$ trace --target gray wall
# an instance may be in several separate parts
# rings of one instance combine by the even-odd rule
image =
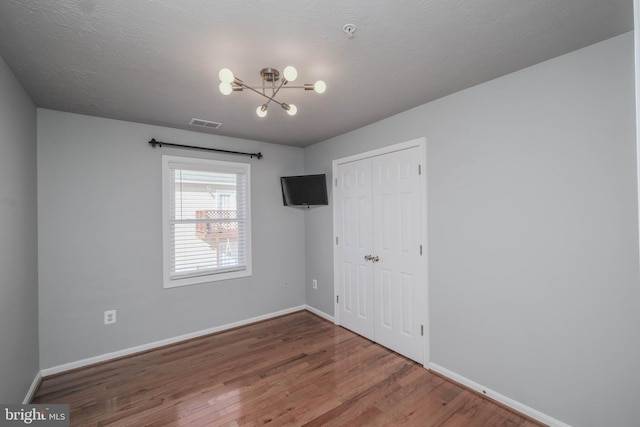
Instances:
[[[279,176],[303,173],[303,149],[152,126],[38,109],[38,197],[40,300],[40,355],[42,369],[275,312],[304,304],[304,212],[282,206]],[[162,153],[251,163],[253,277],[163,290],[162,283],[161,168]],[[147,142],[152,138],[171,142],[245,151],[262,151],[263,160],[170,148],[152,149]],[[103,311],[117,309],[117,324],[103,326]]]
[[[0,276],[0,403],[21,403],[39,369],[38,328],[37,224],[36,151],[36,107],[0,57]]]
[[[431,359],[432,362],[573,426],[640,426],[640,296],[634,112],[634,76],[633,35],[629,33],[447,97],[305,149],[305,169],[331,174],[331,160],[425,135],[428,147],[428,208]],[[307,217],[307,304],[333,315],[332,222],[330,209],[316,211]],[[309,280],[317,275],[323,286],[313,291]]]

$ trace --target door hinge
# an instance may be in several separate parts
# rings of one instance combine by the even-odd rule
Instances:
[[[421,336],[424,336],[424,325],[421,325]]]
[[[336,298],[336,303],[340,304],[339,303],[339,295],[337,295]]]
[[[421,175],[422,171],[421,164],[418,164],[418,174]]]
[[[423,255],[423,246],[421,245],[419,245],[419,251],[420,255]]]
[[[339,241],[339,239],[337,235],[335,241],[336,241],[336,245],[338,245]]]
[[[338,180],[339,179],[335,178],[335,187],[338,187]]]

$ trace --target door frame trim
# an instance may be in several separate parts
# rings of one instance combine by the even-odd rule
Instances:
[[[338,267],[339,262],[336,248],[337,228],[337,220],[336,205],[337,200],[336,183],[338,166],[344,164],[412,148],[419,148],[421,153],[422,172],[420,178],[422,191],[420,198],[423,225],[422,230],[423,253],[424,259],[422,267],[425,280],[425,289],[423,305],[424,309],[421,320],[424,325],[424,345],[423,360],[419,361],[427,370],[431,359],[430,344],[429,275],[428,214],[427,160],[427,145],[426,136],[365,152],[338,159],[332,160],[332,190],[333,252],[334,288],[333,302],[334,306],[334,323],[340,326],[340,316],[339,303],[337,302],[339,278]]]

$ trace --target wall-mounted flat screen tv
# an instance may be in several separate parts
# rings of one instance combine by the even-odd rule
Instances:
[[[303,206],[328,205],[328,200],[325,174],[317,174],[313,175],[291,176],[281,177],[281,183],[284,206]]]

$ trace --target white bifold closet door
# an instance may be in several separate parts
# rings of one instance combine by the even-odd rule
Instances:
[[[425,223],[422,208],[421,149],[415,147],[337,165],[335,216],[336,220],[337,318],[339,324],[414,360],[423,363],[425,350],[424,331],[426,282],[422,238]]]

